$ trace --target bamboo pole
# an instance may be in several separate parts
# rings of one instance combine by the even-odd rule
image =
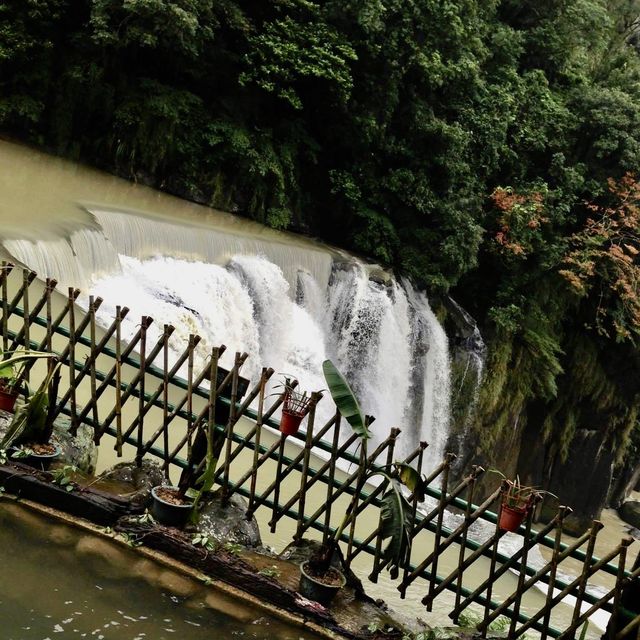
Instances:
[[[23,331],[25,344],[28,349],[30,342],[30,320],[31,322],[29,307],[30,309],[29,290],[30,281],[26,271],[23,271],[24,294],[23,295]],[[28,383],[30,379],[30,367],[24,367],[22,377]]]
[[[9,314],[8,291],[8,278],[13,269],[13,265],[5,261],[2,261],[0,276],[2,287],[2,340],[3,358],[9,357],[5,353],[8,349],[8,326]]]
[[[90,368],[90,376],[91,398],[95,398],[96,390],[96,360],[98,353],[96,349],[96,312],[94,304],[94,296],[89,296],[89,303],[90,331],[90,356],[89,360]],[[94,440],[97,445],[100,441],[100,428],[97,402],[92,401],[92,417],[94,433]]]
[[[53,348],[52,342],[53,338],[52,327],[52,304],[51,295],[57,284],[58,283],[54,280],[47,278],[45,287],[46,309],[45,311],[46,315],[46,335],[45,339],[47,352],[52,352]]]
[[[240,352],[236,352],[235,357],[234,366],[232,370],[232,387],[231,392],[229,417],[225,433],[226,443],[224,477],[222,488],[223,494],[223,504],[227,503],[230,496],[229,488],[230,486],[230,463],[232,442],[233,428],[236,422],[237,399],[239,376],[239,370],[242,365],[241,356]]]
[[[521,557],[519,564],[518,582],[516,589],[516,597],[513,604],[513,610],[510,617],[509,635],[513,635],[516,631],[516,627],[519,616],[521,603],[524,592],[525,594],[524,583],[526,578],[526,574],[528,555],[530,548],[534,545],[531,533],[531,529],[533,517],[537,504],[541,501],[542,497],[538,494],[534,494],[534,502],[527,515],[526,522],[526,527],[523,541],[523,545],[520,551]]]
[[[255,498],[257,482],[258,466],[258,460],[260,448],[260,441],[262,429],[262,419],[264,408],[264,404],[267,378],[266,373],[267,369],[263,366],[260,378],[260,385],[257,414],[253,452],[252,471],[247,512],[247,514],[254,512],[253,506]],[[250,516],[246,517],[249,521]]]
[[[163,413],[162,422],[163,444],[164,473],[166,481],[169,481],[170,474],[168,465],[169,447],[169,429],[168,416],[169,394],[169,338],[170,334],[167,329],[169,325],[165,324],[163,330],[164,339],[163,348],[163,373],[162,388],[163,398],[162,407]],[[149,401],[148,406],[152,403]]]
[[[75,291],[71,286],[68,290],[69,318],[69,330],[70,334],[68,343],[70,363],[69,364],[69,389],[71,404],[71,423],[70,432],[73,436],[77,435],[78,426],[77,411],[76,384],[75,359],[75,344],[76,340],[75,329],[75,309],[73,296]]]
[[[122,365],[121,350],[121,328],[123,316],[121,305],[116,305],[115,330],[116,335],[115,342],[115,362],[116,376],[115,399],[116,429],[116,442],[115,449],[118,457],[122,457],[122,446],[123,442],[122,427],[122,401],[121,397],[122,373],[121,369]]]
[[[23,277],[21,285],[4,312],[5,317],[8,319],[14,314],[20,302],[23,298],[26,289],[36,277],[37,274],[33,271],[27,272],[23,270]],[[8,299],[8,292],[6,280],[5,281],[5,292],[2,297],[6,300]]]
[[[57,281],[54,279],[47,278],[45,282],[45,287],[41,296],[29,312],[29,302],[28,297],[25,298],[26,302],[26,306],[23,310],[23,326],[16,335],[12,342],[10,349],[13,350],[23,344],[28,350],[30,343],[30,339],[29,330],[30,326],[38,316],[39,312],[44,308],[50,298],[51,290],[57,286]],[[25,271],[22,276],[26,275]],[[26,295],[28,287],[25,292]]]
[[[294,536],[294,540],[299,540],[301,536],[301,526],[304,521],[304,516],[306,504],[307,484],[311,452],[313,440],[313,430],[315,425],[316,407],[318,402],[322,396],[318,391],[311,394],[310,408],[307,421],[307,426],[305,436],[305,443],[303,453],[303,464],[300,476],[300,487],[298,492],[299,496],[298,516],[296,524],[296,532]]]
[[[323,534],[323,542],[326,543],[330,536],[331,526],[331,518],[332,506],[331,495],[333,491],[337,456],[331,455],[329,463],[329,480],[326,487],[327,492],[326,501],[327,507],[325,511],[325,520]],[[341,415],[339,411],[336,411],[332,442],[332,449],[336,451],[339,447],[339,439],[341,423]]]
[[[140,366],[139,386],[138,407],[139,418],[138,423],[136,451],[135,465],[141,468],[143,455],[143,440],[144,418],[142,414],[145,402],[145,373],[147,365],[146,342],[147,328],[146,317],[143,316],[141,322],[141,332],[139,358]]]
[[[485,470],[477,464],[472,467],[472,480],[468,488],[464,518],[465,529],[462,532],[462,540],[460,546],[458,557],[458,567],[462,567],[464,564],[467,547],[468,532],[471,524],[471,512],[474,499],[474,493],[477,479]],[[454,607],[458,606],[460,602],[462,594],[463,580],[464,573],[461,569],[458,574],[455,592],[455,603]],[[433,602],[435,589],[430,591],[430,602]],[[457,624],[459,620],[452,621]]]
[[[70,300],[70,327],[73,323],[74,329],[69,338],[69,342],[60,357],[61,362],[66,362],[68,356],[68,364],[70,369],[74,369],[75,382],[74,390],[86,376],[90,373],[92,357],[87,358],[83,366],[76,373],[75,369],[78,365],[75,359],[75,343],[90,320],[87,314],[76,329],[75,324],[75,316],[71,319],[73,304]],[[94,397],[85,405],[80,414],[78,421],[83,422],[91,411],[93,403],[98,401],[104,391],[108,387],[116,372],[117,366],[116,360],[111,370],[104,378],[101,384],[97,389]],[[117,328],[115,319],[96,347],[94,357],[99,355]],[[73,394],[71,387],[63,397],[59,405],[58,413],[64,407]],[[125,350],[124,355],[130,354],[139,338],[139,333]],[[121,313],[121,318],[125,317],[128,312],[128,308],[122,308]],[[97,309],[101,298],[96,298],[93,305]],[[71,350],[73,346],[73,354]]]
[[[75,301],[80,294],[80,289],[73,289],[73,294],[71,303],[68,296],[63,307],[63,308],[55,320],[53,320],[51,329],[52,335],[58,332],[60,326],[70,310],[70,304]],[[61,363],[66,361],[69,349],[69,343],[60,354],[59,359]],[[47,346],[46,336],[45,339],[38,345],[38,350],[43,351]],[[98,297],[96,300],[96,305],[102,302],[102,299]]]
[[[599,532],[603,526],[593,526],[590,533],[586,554],[583,565],[583,570],[580,579],[572,619],[571,628],[576,628],[589,576],[587,571],[591,564],[594,554],[597,537]],[[594,525],[597,521],[594,521]]]
[[[565,517],[572,511],[567,507],[562,504],[559,508],[557,516],[557,525],[550,568],[549,580],[546,598],[546,611],[542,625],[543,629],[541,633],[541,640],[546,640],[548,633],[548,628],[550,623],[551,611],[551,601],[553,596],[555,581],[559,563],[558,559],[560,554],[562,533],[564,521]]]
[[[379,524],[375,538],[376,540],[373,558],[373,566],[372,571],[369,576],[370,581],[377,583],[378,576],[381,569],[381,562],[383,535],[383,528]],[[399,428],[392,428],[390,436],[391,438],[390,446],[387,450],[387,455],[385,467],[390,468],[393,462],[394,457],[395,445],[398,437],[401,432]],[[354,517],[351,523],[351,529],[350,538],[352,539],[355,535],[356,518]],[[358,501],[358,495],[354,497]]]
[[[193,394],[194,356],[195,344],[194,334],[190,334],[188,342],[187,383],[187,460],[191,460],[192,454],[192,432],[193,410]],[[212,380],[211,385],[215,386],[215,384]]]

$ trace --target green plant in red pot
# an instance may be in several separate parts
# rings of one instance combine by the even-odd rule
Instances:
[[[21,350],[9,351],[3,352],[0,348],[0,410],[6,411],[12,413],[23,382],[25,364],[39,358],[55,358],[53,354],[43,352],[28,350]]]
[[[29,395],[24,405],[20,406],[14,414],[12,421],[0,443],[0,449],[8,449],[12,446],[16,451],[11,458],[24,458],[26,462],[33,463],[45,467],[60,454],[60,448],[50,442],[53,430],[53,425],[55,413],[55,402],[60,376],[59,369],[61,365],[54,360],[50,366],[48,374],[35,392]],[[47,354],[50,358],[55,359],[53,355]]]
[[[288,388],[285,393],[282,410],[280,425],[280,431],[285,435],[293,435],[298,432],[301,423],[303,419],[308,412],[310,406],[311,398],[306,392],[300,393],[295,391],[294,389]]]
[[[558,497],[550,492],[538,489],[534,487],[522,484],[518,476],[513,480],[508,479],[499,471],[492,469],[491,471],[497,473],[503,477],[503,481],[501,493],[501,501],[498,516],[498,525],[501,530],[509,532],[516,532],[522,524],[537,500],[546,494],[556,498]]]
[[[302,421],[309,411],[311,407],[312,395],[305,391],[301,392],[296,389],[297,385],[297,381],[294,377],[284,376],[281,384],[274,388],[284,390],[273,395],[282,395],[283,400],[281,412],[281,417],[279,426],[281,433],[285,436],[293,435],[297,433]]]
[[[521,485],[517,477],[515,481],[507,480],[504,481],[501,505],[499,515],[499,529],[510,532],[516,532],[526,517],[533,504],[536,493],[532,487]]]

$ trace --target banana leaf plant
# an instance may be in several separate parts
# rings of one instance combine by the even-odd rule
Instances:
[[[345,512],[345,516],[331,539],[325,542],[318,553],[308,562],[316,574],[320,575],[328,570],[332,559],[338,547],[340,539],[346,527],[352,520],[356,503],[356,497],[366,482],[378,475],[386,485],[386,489],[381,499],[382,504],[380,514],[382,539],[389,540],[383,552],[384,568],[388,568],[392,577],[397,577],[399,569],[407,562],[410,549],[410,543],[412,508],[401,487],[406,487],[412,496],[417,496],[421,502],[424,498],[424,480],[417,471],[407,464],[396,462],[387,467],[376,467],[366,454],[366,443],[372,437],[368,426],[371,420],[363,415],[357,400],[347,381],[329,359],[323,363],[323,370],[329,391],[339,411],[359,438],[362,447],[360,461],[362,471],[356,492]]]
[[[5,388],[13,388],[19,385],[25,365],[29,362],[38,359],[47,358],[52,359],[56,358],[56,354],[31,350],[22,350],[8,351],[4,352],[0,348],[0,381]],[[8,355],[9,357],[2,359],[3,357]]]
[[[55,363],[50,368],[48,374],[36,391],[28,396],[27,401],[16,411],[10,424],[4,436],[0,442],[0,450],[5,450],[14,445],[25,443],[47,443],[52,435],[55,404],[60,376],[59,369],[61,363]],[[45,354],[49,357],[56,358],[51,354]]]

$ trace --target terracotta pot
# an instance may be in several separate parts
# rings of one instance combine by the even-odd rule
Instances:
[[[292,390],[287,390],[283,403],[280,425],[280,430],[283,435],[292,435],[297,433],[301,423],[308,410],[310,400],[309,396],[299,394]]]
[[[283,435],[292,435],[298,432],[302,420],[304,416],[298,413],[287,411],[283,408],[280,424],[280,430]]]
[[[17,390],[13,391],[7,391],[0,388],[0,409],[9,412],[13,412],[16,400],[19,394]]]
[[[516,532],[524,521],[528,511],[527,507],[510,507],[503,504],[501,507],[499,517],[499,528],[504,531],[512,532]]]

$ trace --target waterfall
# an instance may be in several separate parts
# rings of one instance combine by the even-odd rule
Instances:
[[[94,206],[89,208],[96,224],[62,238],[47,240],[4,240],[4,247],[18,260],[45,276],[55,277],[64,285],[80,285],[84,291],[105,299],[97,317],[105,326],[111,322],[117,304],[131,309],[123,325],[123,336],[133,336],[142,315],[154,317],[147,340],[159,340],[165,323],[176,327],[170,344],[174,361],[186,346],[189,334],[198,333],[202,338],[195,355],[196,368],[203,367],[212,346],[228,345],[220,364],[231,367],[235,351],[250,353],[242,374],[256,382],[263,366],[273,367],[279,374],[298,377],[301,388],[309,391],[325,389],[321,362],[330,357],[350,381],[364,411],[377,417],[372,427],[375,445],[387,436],[391,426],[402,430],[396,449],[396,458],[404,457],[422,440],[428,441],[427,468],[433,467],[442,457],[449,430],[449,351],[446,335],[431,309],[426,296],[407,281],[400,282],[375,267],[321,248],[311,249],[303,245],[263,239],[257,234],[240,235],[197,224],[186,224]],[[326,420],[336,411],[326,393],[318,408],[318,420]],[[87,305],[86,295],[78,301]]]

